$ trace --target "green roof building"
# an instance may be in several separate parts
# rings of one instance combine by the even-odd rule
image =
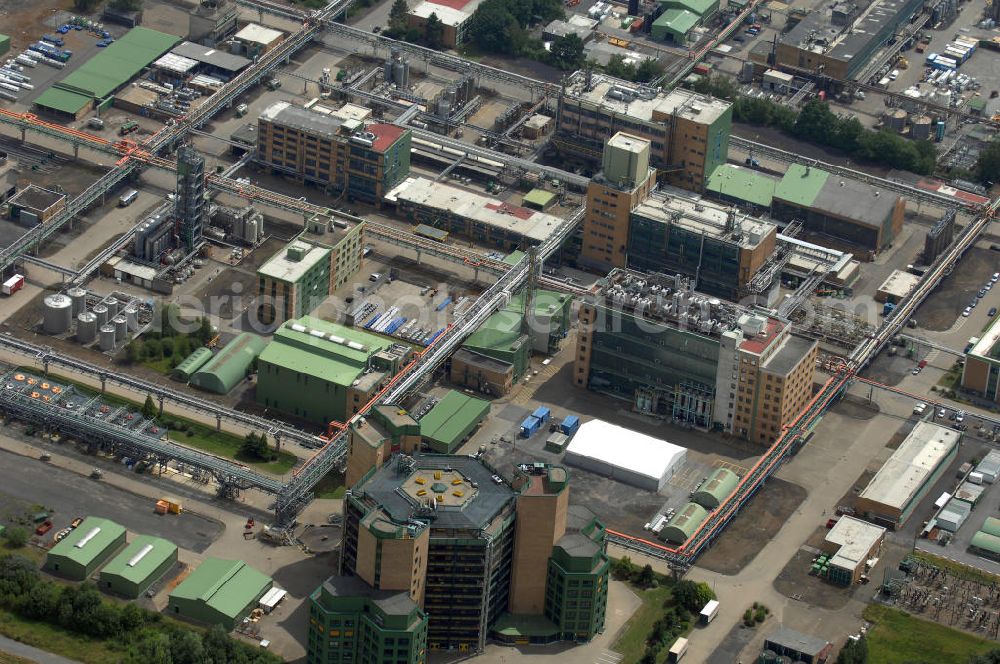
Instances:
[[[523,207],[540,211],[545,211],[557,202],[558,198],[556,194],[544,189],[535,188],[528,192],[523,198],[522,203]]]
[[[665,9],[664,14],[671,9],[685,10],[697,16],[700,22],[705,23],[715,16],[719,10],[719,0],[661,0],[661,4]]]
[[[261,337],[247,332],[243,332],[223,347],[216,355],[192,375],[190,385],[219,394],[226,394],[247,377],[254,361],[267,345],[267,341]]]
[[[672,42],[679,45],[686,45],[689,41],[689,33],[702,22],[700,16],[686,9],[678,8],[672,8],[667,10],[653,22],[651,33],[654,39]]]
[[[10,49],[11,40],[9,36],[4,34],[0,34],[0,55],[6,54]]]
[[[983,525],[980,529],[981,531],[1000,538],[1000,519],[992,517],[987,517]]]
[[[701,524],[708,516],[708,511],[700,505],[692,502],[687,504],[668,521],[659,536],[662,540],[676,544],[682,544],[690,538]]]
[[[277,329],[272,340],[259,356],[256,397],[259,404],[322,425],[335,421],[343,421],[363,407],[389,376],[395,374],[409,356],[411,348],[397,342],[360,330],[306,316],[296,320],[287,321]]]
[[[74,581],[83,581],[96,571],[100,566],[126,544],[126,532],[124,527],[112,521],[95,517],[87,517],[81,524],[53,547],[48,553],[44,567],[47,571]]]
[[[213,355],[212,351],[208,348],[203,346],[197,349],[190,354],[176,367],[172,370],[171,375],[175,378],[185,382],[189,381],[196,372],[212,359]]]
[[[724,201],[747,204],[767,209],[771,207],[775,192],[779,179],[750,168],[733,164],[722,164],[715,169],[709,177],[706,187],[709,193]]]
[[[103,568],[100,574],[100,587],[106,590],[130,599],[136,599],[165,574],[176,564],[178,557],[178,547],[165,539],[144,535],[136,538],[120,553]]]
[[[811,207],[831,174],[820,169],[794,163],[789,165],[784,176],[774,189],[774,196],[792,205],[806,208]]]
[[[694,492],[691,500],[708,510],[715,510],[734,491],[739,482],[739,475],[726,468],[718,468],[710,474],[698,490]]]
[[[427,617],[405,591],[374,590],[357,576],[337,576],[329,579],[310,596],[310,623],[307,647],[307,664],[422,664],[426,661]]]
[[[248,566],[245,562],[213,558],[208,558],[169,594],[168,614],[203,623],[220,625],[231,630],[255,607],[258,601],[274,585],[271,578]]]
[[[977,531],[972,537],[970,541],[969,548],[974,550],[978,553],[994,560],[1000,560],[1000,537],[983,531]]]
[[[112,96],[149,65],[181,41],[179,37],[142,27],[135,27],[84,63],[77,69],[41,94],[35,102],[37,108],[63,117],[68,116],[78,118],[91,109],[95,103],[99,106],[109,102]]]
[[[488,415],[490,406],[489,402],[452,390],[447,393],[434,407],[419,420],[422,441],[435,453],[452,454]]]

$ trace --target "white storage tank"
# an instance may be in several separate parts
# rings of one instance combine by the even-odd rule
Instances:
[[[92,312],[81,312],[77,317],[77,340],[81,343],[91,343],[96,339],[98,326],[96,315]]]
[[[115,327],[111,324],[107,324],[100,327],[99,332],[99,346],[102,351],[109,351],[114,349],[115,345]]]
[[[48,334],[60,334],[66,332],[70,329],[72,322],[72,301],[67,295],[59,294],[55,294],[44,297],[43,306],[44,311],[43,320],[43,329]]]
[[[119,301],[112,296],[110,296],[103,302],[107,308],[108,312],[108,317],[111,318],[115,317],[118,313],[119,309]]]
[[[110,323],[114,325],[115,333],[115,338],[119,341],[124,342],[128,336],[128,331],[127,320],[125,316],[116,316]]]
[[[72,302],[72,315],[75,317],[86,310],[86,296],[87,292],[84,288],[74,287],[68,290],[67,293]]]
[[[123,314],[127,321],[128,329],[130,331],[137,331],[139,327],[138,311],[138,307],[134,305],[128,305],[123,310]]]
[[[96,323],[98,328],[104,326],[109,321],[109,314],[107,306],[103,304],[98,304],[93,307],[92,311],[96,317]]]

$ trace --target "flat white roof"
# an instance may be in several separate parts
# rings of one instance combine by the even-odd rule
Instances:
[[[155,61],[152,66],[180,73],[186,73],[198,65],[199,61],[172,53],[167,53]]]
[[[242,41],[267,45],[282,38],[284,33],[278,30],[267,28],[257,24],[251,23],[235,34],[235,38]]]
[[[393,202],[397,201],[444,211],[486,225],[503,229],[520,235],[539,244],[547,239],[564,220],[553,215],[517,206],[462,188],[420,177],[409,177],[386,195],[386,199]]]
[[[436,14],[439,20],[445,25],[456,27],[459,26],[471,17],[471,12],[464,10],[457,9],[444,5],[423,1],[418,4],[413,8],[409,10],[409,14],[421,18],[425,19],[429,18],[431,14]]]
[[[960,432],[928,422],[921,421],[917,423],[912,431],[876,474],[868,485],[861,493],[860,497],[901,510],[922,487],[924,483],[942,461],[958,444]]]
[[[283,248],[258,269],[258,274],[282,281],[294,283],[299,281],[304,274],[318,262],[325,259],[331,250],[327,247],[311,244],[302,240],[295,240]],[[301,250],[303,255],[301,260],[296,261],[289,258],[289,250]]]
[[[897,297],[901,299],[907,296],[919,283],[920,277],[900,270],[894,270],[879,287],[878,291],[884,293]]]
[[[842,516],[826,535],[825,540],[840,547],[831,559],[831,564],[839,567],[853,570],[865,562],[865,558],[876,543],[884,536],[887,529],[850,516]]]
[[[567,452],[597,460],[632,473],[655,479],[658,484],[668,470],[685,456],[686,449],[663,440],[637,432],[600,420],[592,420],[583,424],[568,445]]]
[[[985,332],[981,335],[980,339],[969,352],[969,354],[989,358],[992,350],[1000,341],[1000,317],[996,317],[992,322]]]

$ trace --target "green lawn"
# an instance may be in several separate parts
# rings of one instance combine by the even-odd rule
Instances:
[[[664,603],[671,597],[671,585],[662,585],[656,588],[640,590],[630,585],[629,587],[641,598],[642,604],[629,620],[620,636],[611,649],[623,655],[622,664],[634,664],[641,659],[646,649],[646,640],[652,630],[652,626],[663,614]],[[663,648],[661,654],[665,655],[670,646]]]
[[[944,663],[964,664],[971,656],[987,652],[998,644],[960,631],[914,617],[902,611],[873,603],[865,609],[864,618],[874,624],[867,636],[871,664],[939,664]]]
[[[27,620],[5,610],[0,610],[0,634],[12,639],[85,664],[112,664],[120,661],[125,653],[112,647],[112,642],[89,639],[45,623]]]
[[[321,498],[336,499],[343,498],[346,492],[345,479],[344,475],[336,471],[332,471],[321,479],[314,490],[316,498]]]
[[[168,437],[186,446],[216,455],[236,460],[262,471],[279,475],[286,473],[296,464],[297,456],[285,450],[280,451],[277,461],[264,461],[242,457],[239,453],[243,438],[180,416],[169,414],[160,419],[169,430]],[[110,404],[129,406],[141,411],[142,403],[116,395],[104,394],[101,399]],[[51,372],[48,375],[54,380],[73,385],[80,391],[95,395],[100,393],[89,386]],[[38,373],[32,367],[20,367],[27,372]],[[182,429],[190,429],[190,435]],[[268,440],[273,447],[274,441]]]
[[[27,659],[4,652],[0,652],[0,664],[35,664],[34,660]]]
[[[142,360],[141,364],[144,366],[164,375],[168,375],[172,369],[171,362],[173,357],[162,357],[156,360],[148,359]]]

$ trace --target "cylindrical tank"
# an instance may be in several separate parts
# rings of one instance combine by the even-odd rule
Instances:
[[[129,331],[137,331],[139,326],[138,313],[138,308],[134,305],[128,305],[123,310],[123,314],[127,321]]]
[[[107,324],[100,327],[99,332],[99,346],[102,351],[109,351],[114,349],[115,345],[115,327],[111,324]]]
[[[753,81],[754,73],[754,63],[750,61],[745,61],[743,64],[740,77],[740,82],[748,83]]]
[[[60,334],[69,330],[72,323],[72,301],[67,295],[59,294],[54,294],[45,297],[43,301],[43,307],[44,311],[43,320],[43,329],[48,334]]]
[[[128,331],[127,320],[125,316],[117,316],[110,321],[114,326],[116,339],[123,342],[127,339]]]
[[[883,121],[886,127],[896,132],[902,132],[905,126],[908,113],[902,109],[894,109],[886,112],[883,117]]]
[[[92,312],[81,312],[77,317],[77,340],[81,343],[88,343],[92,342],[96,339],[98,326],[96,315]]]
[[[103,304],[98,304],[93,307],[92,311],[96,317],[96,323],[98,328],[103,326],[109,321],[109,312],[107,306]]]
[[[86,305],[86,290],[78,287],[68,289],[67,294],[70,298],[72,302],[72,315],[75,316],[85,311]]]
[[[921,115],[913,120],[911,128],[911,137],[915,139],[924,140],[930,139],[932,127],[932,119],[926,115]]]
[[[761,655],[759,660],[760,664],[775,664],[777,660],[778,654],[771,650],[764,650]]]
[[[120,304],[118,300],[112,296],[109,296],[104,302],[104,303],[108,310],[108,317],[111,318],[115,317],[118,313]]]
[[[939,142],[943,140],[945,136],[946,125],[944,120],[938,120],[935,127],[935,140]]]

